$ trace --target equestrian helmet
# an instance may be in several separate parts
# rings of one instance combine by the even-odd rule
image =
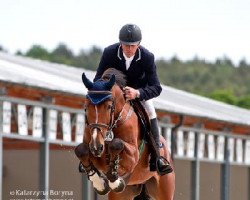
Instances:
[[[137,25],[133,24],[125,24],[120,30],[119,35],[119,39],[122,44],[131,45],[137,45],[141,42],[142,36],[140,28]]]

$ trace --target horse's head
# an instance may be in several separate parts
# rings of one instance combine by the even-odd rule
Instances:
[[[89,139],[89,147],[91,152],[94,156],[99,157],[103,154],[105,141],[110,134],[112,134],[112,127],[114,119],[114,114],[115,104],[114,99],[112,93],[112,89],[115,83],[115,75],[112,75],[110,79],[108,80],[101,79],[95,82],[91,82],[83,72],[82,79],[84,84],[88,90],[88,94],[86,96],[86,105],[85,103],[86,115],[87,130],[85,133]]]

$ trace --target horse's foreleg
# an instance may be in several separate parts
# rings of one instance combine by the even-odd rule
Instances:
[[[89,148],[87,144],[83,143],[79,144],[75,149],[75,153],[78,158],[81,162],[84,167],[86,166],[86,167],[90,165],[89,154]]]
[[[75,153],[78,158],[79,158],[80,162],[80,168],[81,170],[81,167],[88,177],[88,178],[93,184],[93,186],[98,194],[103,195],[107,194],[110,190],[109,186],[108,185],[106,177],[100,172],[96,169],[92,163],[89,158],[89,148],[87,144],[83,143],[80,143],[75,149]]]
[[[109,181],[109,186],[112,190],[116,192],[120,192],[124,190],[125,186],[125,182],[124,182],[123,178],[119,177],[118,173],[118,169],[120,160],[120,154],[121,152],[124,148],[124,143],[121,139],[117,138],[116,138],[112,140],[112,141],[109,145],[110,160],[109,167],[107,174],[106,174]]]

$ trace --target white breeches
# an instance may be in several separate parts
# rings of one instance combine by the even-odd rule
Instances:
[[[141,101],[141,102],[148,114],[150,120],[156,118],[157,116],[153,103],[153,101],[154,100],[150,99],[146,101]]]

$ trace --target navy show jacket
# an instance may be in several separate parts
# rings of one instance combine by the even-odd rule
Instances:
[[[105,48],[98,67],[97,72],[95,76],[94,81],[98,80],[102,75],[106,69],[110,68],[114,68],[121,71],[126,75],[127,79],[127,85],[135,89],[139,89],[140,95],[140,100],[146,100],[151,99],[160,95],[162,88],[159,81],[156,70],[156,67],[154,59],[154,55],[145,48],[143,46],[139,46],[128,70],[126,68],[125,59],[123,55],[122,49],[120,44],[116,43]]]

